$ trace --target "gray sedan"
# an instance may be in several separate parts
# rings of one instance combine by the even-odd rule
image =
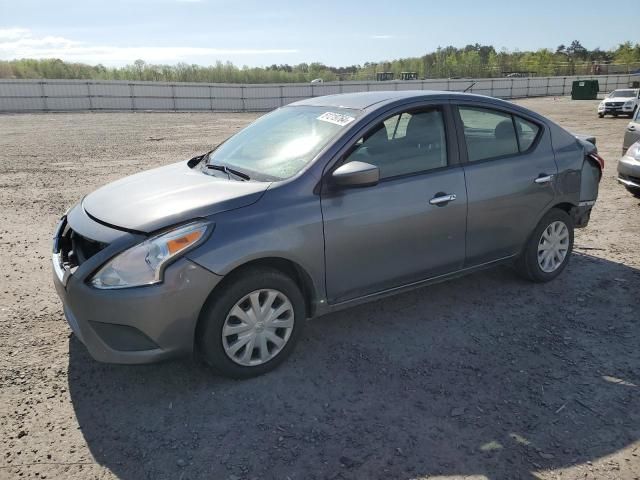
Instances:
[[[604,164],[593,144],[577,138],[543,116],[513,104],[488,97],[447,92],[406,91],[345,94],[303,100],[265,115],[207,154],[119,180],[88,195],[63,216],[54,235],[53,256],[54,282],[71,328],[96,360],[119,363],[144,363],[195,352],[220,374],[240,378],[266,373],[284,360],[301,336],[306,319],[499,264],[511,263],[526,279],[546,283],[564,271],[572,251],[574,228],[587,226]]]

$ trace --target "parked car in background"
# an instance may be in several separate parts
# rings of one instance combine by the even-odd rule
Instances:
[[[640,103],[640,89],[617,89],[610,93],[598,106],[598,116],[601,118],[608,114],[615,116],[621,115],[621,114],[633,117],[637,110]]]
[[[617,169],[618,173],[618,182],[625,186],[628,191],[636,197],[640,198],[640,140],[630,146],[618,163]]]
[[[290,354],[304,327],[306,319],[499,264],[510,263],[526,278],[535,282],[551,281],[563,271],[572,253],[574,229],[587,226],[604,165],[593,144],[578,138],[535,112],[499,99],[455,92],[380,91],[316,97],[288,105],[263,116],[207,154],[119,180],[86,196],[63,216],[53,238],[54,283],[71,328],[96,360],[120,363],[144,363],[195,352],[218,372],[231,377],[250,377],[271,370]]]
[[[321,78],[318,78],[311,80],[310,84],[311,83],[324,83],[324,80]]]
[[[623,141],[622,153],[624,154],[632,144],[640,140],[640,109],[637,109],[635,116],[627,126],[626,129]]]

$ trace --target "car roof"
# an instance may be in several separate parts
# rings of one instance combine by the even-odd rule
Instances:
[[[401,100],[420,100],[443,99],[472,100],[498,104],[508,104],[513,107],[513,104],[497,98],[469,93],[447,91],[425,90],[406,90],[402,91],[375,91],[337,94],[315,97],[302,100],[289,104],[293,106],[318,106],[364,110],[376,108]]]

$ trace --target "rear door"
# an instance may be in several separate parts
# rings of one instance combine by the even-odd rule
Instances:
[[[513,115],[509,110],[475,104],[459,103],[456,108],[461,156],[465,157],[464,169],[466,180],[468,203],[466,247],[466,266],[478,265],[510,256],[519,252],[541,216],[554,199],[557,169],[548,129],[536,120],[520,115]]]

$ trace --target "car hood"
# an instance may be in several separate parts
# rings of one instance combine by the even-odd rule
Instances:
[[[84,210],[93,218],[103,223],[122,229],[148,233],[164,227],[199,217],[203,217],[249,205],[257,201],[271,184],[267,182],[237,181],[204,174],[198,169],[192,170],[185,161],[175,164],[139,173],[111,183],[86,196],[82,202]]]
[[[621,102],[626,102],[631,100],[635,100],[635,97],[633,96],[629,97],[622,97],[608,98],[603,100],[604,103]]]

